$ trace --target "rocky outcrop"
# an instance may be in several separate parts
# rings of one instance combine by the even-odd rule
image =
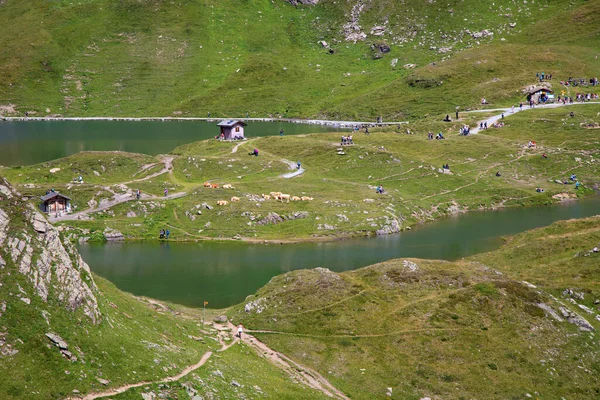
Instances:
[[[300,5],[315,5],[321,0],[287,0],[289,3],[295,6]]]
[[[400,232],[401,228],[401,226],[398,220],[396,219],[391,219],[393,220],[388,220],[388,223],[380,228],[379,230],[376,230],[376,235],[384,235],[396,233]]]
[[[45,217],[31,205],[21,201],[21,195],[12,189],[3,178],[0,182],[0,190],[10,201],[0,202],[0,268],[14,268],[15,272],[24,276],[31,285],[33,291],[44,303],[54,299],[71,311],[81,310],[93,323],[99,323],[101,318],[95,293],[97,289],[88,266],[83,260],[70,242],[62,240],[58,231],[48,223]],[[32,303],[29,295],[25,304]]]

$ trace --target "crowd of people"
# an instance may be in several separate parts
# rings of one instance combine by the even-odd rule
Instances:
[[[560,84],[566,86],[598,86],[599,84],[598,78],[575,78],[569,77],[568,80],[564,81],[560,81]]]

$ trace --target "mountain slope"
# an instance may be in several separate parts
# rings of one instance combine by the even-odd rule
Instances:
[[[251,115],[319,116],[337,118],[373,118],[378,115],[396,119],[446,112],[455,106],[474,107],[482,96],[505,105],[520,98],[517,90],[535,81],[535,71],[550,71],[563,80],[570,76],[593,77],[600,69],[595,50],[598,46],[598,2],[564,0],[524,3],[507,0],[455,0],[447,2],[409,0],[402,2],[383,0],[340,2],[325,0],[314,6],[293,6],[285,1],[213,1],[106,0],[77,2],[5,0],[0,6],[0,18],[11,22],[0,27],[0,114],[23,114],[29,110],[30,115],[111,116],[186,115],[190,116]],[[417,69],[403,68],[412,63]]]

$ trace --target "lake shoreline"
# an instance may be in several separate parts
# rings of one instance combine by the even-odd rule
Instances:
[[[0,121],[13,122],[38,122],[69,121],[104,121],[127,122],[142,122],[146,121],[153,122],[178,122],[182,121],[197,122],[218,122],[224,120],[238,120],[252,122],[279,122],[329,126],[350,128],[357,125],[373,127],[376,126],[389,126],[409,123],[409,121],[383,122],[365,121],[327,120],[315,119],[274,118],[243,118],[225,117],[221,118],[205,117],[0,117]]]
[[[440,221],[460,215],[473,213],[499,211],[508,209],[544,207],[549,207],[574,203],[591,200],[595,198],[600,198],[600,193],[596,192],[594,194],[586,195],[580,198],[567,198],[561,199],[549,204],[517,205],[508,206],[504,205],[499,205],[487,208],[472,210],[461,210],[451,213],[429,220],[420,222],[410,226],[403,227],[397,232],[393,232],[379,235],[372,231],[367,232],[364,234],[345,234],[342,232],[324,236],[319,236],[301,237],[285,239],[266,239],[250,237],[210,237],[206,236],[194,238],[182,239],[169,239],[127,238],[121,241],[86,241],[83,243],[102,243],[106,244],[115,243],[142,243],[146,242],[150,243],[154,242],[163,243],[191,243],[214,242],[226,243],[229,242],[237,242],[249,244],[280,245],[341,242],[354,239],[363,239],[381,237],[389,237],[413,230],[413,228],[420,229],[432,223]],[[600,215],[600,211],[596,215]]]

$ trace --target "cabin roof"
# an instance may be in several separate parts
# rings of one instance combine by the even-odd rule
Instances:
[[[41,200],[44,202],[56,197],[60,197],[68,200],[72,200],[70,198],[57,192],[51,192],[43,196],[41,196]]]
[[[217,126],[224,127],[233,127],[237,125],[239,125],[246,126],[247,124],[242,121],[236,120],[223,120],[217,124]]]
[[[550,88],[543,87],[537,86],[539,87],[534,87],[528,90],[526,93],[532,95],[536,93],[541,91],[545,91],[550,93],[554,93],[553,90],[549,89]]]

